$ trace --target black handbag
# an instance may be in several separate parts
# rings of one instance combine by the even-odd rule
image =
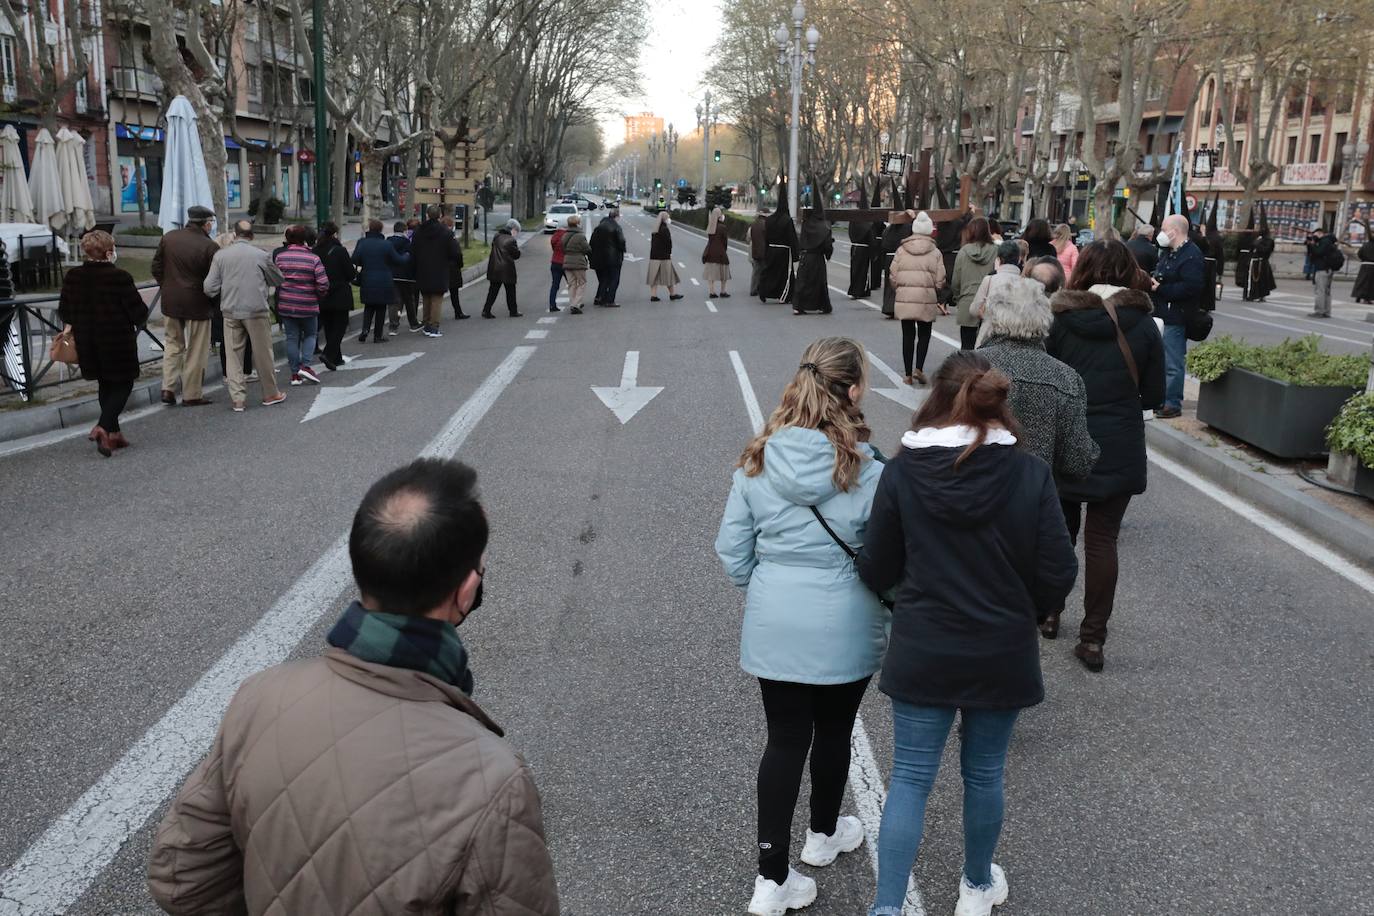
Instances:
[[[1213,318],[1210,312],[1198,307],[1190,307],[1185,312],[1185,333],[1188,340],[1199,342],[1207,339],[1213,328]]]
[[[845,553],[853,562],[857,563],[858,555],[849,545],[836,534],[826,521],[816,506],[813,505],[809,507],[812,513],[830,537]],[[881,605],[890,612],[894,609],[894,602],[881,595],[876,595]]]

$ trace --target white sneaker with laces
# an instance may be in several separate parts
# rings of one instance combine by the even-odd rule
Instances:
[[[853,816],[842,816],[837,819],[835,831],[831,836],[807,830],[805,845],[800,857],[802,862],[815,867],[823,867],[832,864],[841,853],[850,852],[858,848],[864,842],[864,830],[860,820]]]
[[[816,881],[790,868],[785,882],[781,885],[760,875],[756,877],[755,888],[747,912],[753,916],[783,916],[788,910],[804,908],[815,901],[817,894]]]
[[[1008,900],[1009,889],[1005,875],[1000,866],[993,864],[990,869],[992,882],[989,888],[978,888],[971,885],[966,877],[961,877],[958,902],[953,916],[990,916],[994,907],[1004,904]]]

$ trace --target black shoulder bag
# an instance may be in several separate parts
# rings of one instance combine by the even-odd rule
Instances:
[[[849,545],[836,534],[826,521],[816,506],[813,505],[809,507],[812,513],[832,540],[836,543],[853,562],[857,562],[858,555]],[[881,595],[877,595],[880,604],[889,611],[894,610],[894,602]]]

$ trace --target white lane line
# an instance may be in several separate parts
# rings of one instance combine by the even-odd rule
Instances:
[[[679,261],[678,264],[679,269],[681,269],[685,270],[685,263]]]
[[[694,286],[699,286],[700,284],[697,278],[693,277],[689,278],[691,282]]]
[[[962,348],[961,342],[942,333],[937,331],[932,331],[932,336],[937,339],[956,349]],[[881,310],[881,305],[869,301],[865,299],[853,300],[873,310]],[[832,285],[828,285],[828,289],[845,297],[848,302],[848,295],[847,291],[837,288]]]
[[[548,336],[548,331],[543,329],[532,329],[527,332],[524,339],[531,340],[539,340],[544,339]]]
[[[1165,471],[1321,564],[1363,590],[1374,594],[1374,576],[1330,549],[1301,533],[1275,517],[1231,494],[1220,490],[1213,484],[1161,454],[1152,447],[1146,450],[1151,461]]]
[[[559,316],[553,316],[541,317],[537,319],[537,324],[553,324],[557,322]]]
[[[707,308],[710,312],[714,313],[718,312],[717,306],[712,302],[709,301],[705,303]]]
[[[1300,334],[1305,335],[1312,332],[1307,329],[1239,315],[1229,312],[1216,312],[1216,314],[1229,319],[1248,322],[1274,328],[1293,334]],[[1369,345],[1369,340],[1359,340],[1328,333],[1319,335],[1326,339],[1336,340],[1354,344],[1364,347]]]
[[[244,635],[60,817],[0,877],[0,913],[18,915],[64,913],[98,877],[130,837],[141,828],[207,750],[230,699],[244,678],[285,659],[320,616],[337,602],[351,582],[346,533],[340,536]],[[522,369],[536,347],[519,346],[489,375],[420,454],[424,457],[451,457]]]
[[[873,753],[862,716],[857,714],[851,736],[851,759],[849,773],[849,783],[859,817],[864,826],[866,843],[875,878],[878,872],[878,842],[885,795],[884,780]],[[760,434],[764,427],[764,419],[747,372],[737,351],[729,352],[754,435]],[[903,916],[927,916],[914,874],[908,878],[908,888],[903,908]]]
[[[1308,332],[1327,336],[1324,329],[1331,328],[1357,334],[1362,329],[1342,326],[1332,322],[1351,319],[1342,319],[1338,317],[1327,319],[1313,319],[1306,317],[1311,312],[1304,312],[1303,317],[1291,316],[1281,311],[1272,311],[1271,308],[1288,308],[1275,305],[1267,309],[1249,306],[1244,307],[1251,313],[1271,318],[1302,323],[1301,324],[1313,328]],[[1297,330],[1306,330],[1301,328]]]

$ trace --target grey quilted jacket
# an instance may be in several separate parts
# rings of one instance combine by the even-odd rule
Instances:
[[[275,666],[245,681],[231,703],[208,756],[190,776],[159,827],[149,866],[149,889],[163,909],[173,914],[270,914],[276,916],[343,914],[480,914],[484,916],[557,916],[559,907],[551,861],[545,843],[539,797],[527,766],[501,736],[501,731],[462,691],[424,673],[363,662],[333,647],[321,657]]]
[[[995,335],[978,348],[977,352],[1013,380],[1008,402],[1021,427],[1020,443],[1029,451],[1045,460],[1057,477],[1082,478],[1091,474],[1101,450],[1088,432],[1086,420],[1087,397],[1085,383],[1077,371],[1047,353],[1041,343]]]

